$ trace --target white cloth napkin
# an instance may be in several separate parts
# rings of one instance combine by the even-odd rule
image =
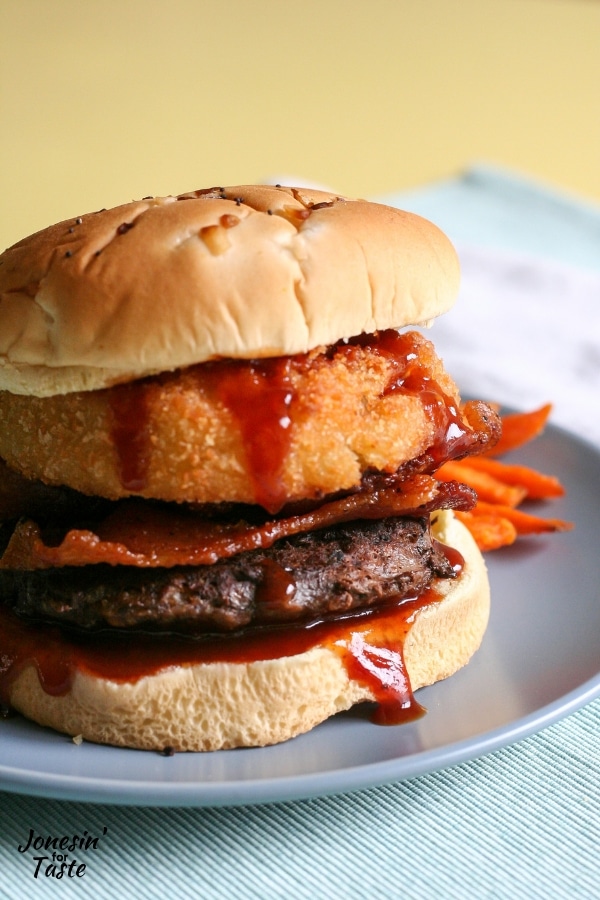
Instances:
[[[552,421],[600,445],[600,272],[578,268],[529,255],[457,244],[462,270],[462,285],[458,301],[451,311],[438,319],[427,333],[464,394],[522,409],[534,408],[548,402],[554,403]]]

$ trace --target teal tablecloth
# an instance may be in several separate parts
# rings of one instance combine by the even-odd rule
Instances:
[[[440,182],[414,191],[390,194],[376,199],[414,211],[436,222],[457,245],[465,243],[495,250],[511,250],[600,272],[600,209],[597,205],[584,201],[511,172],[480,164],[470,169],[461,177]]]
[[[121,808],[0,793],[0,899],[57,897],[214,898],[396,898],[415,900],[563,898],[569,900],[600,898],[600,699],[540,733],[477,760],[411,780],[339,796],[261,806],[220,809],[169,809]],[[480,251],[516,255],[531,264],[548,262],[584,280],[597,317],[581,322],[582,335],[597,318],[600,259],[600,210],[505,172],[479,167],[452,181],[411,193],[383,198],[433,218],[471,255]],[[41,835],[74,835],[98,841],[68,854],[86,869],[57,881],[35,872],[37,851],[20,852],[32,830]],[[591,353],[586,376],[595,385],[600,377],[600,353]]]

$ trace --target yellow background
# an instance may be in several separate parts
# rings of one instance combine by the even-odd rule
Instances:
[[[219,183],[240,183],[293,174],[352,195],[373,196],[453,175],[473,162],[498,163],[571,193],[600,201],[600,2],[594,0],[274,0],[3,0],[0,11],[1,247],[56,220],[149,194],[173,193]]]

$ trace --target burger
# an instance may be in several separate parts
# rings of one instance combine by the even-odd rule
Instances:
[[[128,203],[61,222],[13,245],[0,256],[0,700],[4,709],[84,740],[158,751],[200,751],[278,743],[307,731],[334,714],[363,702],[375,721],[395,724],[422,712],[413,691],[451,675],[466,663],[481,643],[489,615],[489,584],[482,555],[452,510],[472,508],[476,497],[464,484],[436,481],[435,471],[444,461],[482,452],[500,436],[499,416],[482,401],[465,402],[420,328],[451,307],[458,291],[459,268],[455,251],[443,233],[425,219],[393,208],[328,192],[278,186],[219,187]]]

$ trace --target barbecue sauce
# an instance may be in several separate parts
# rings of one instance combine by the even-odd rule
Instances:
[[[114,386],[109,393],[112,421],[111,437],[117,452],[119,478],[123,488],[132,492],[143,491],[146,486],[151,447],[150,438],[150,426],[146,384],[132,383]]]
[[[234,416],[242,436],[248,468],[253,484],[255,501],[270,512],[277,512],[286,502],[287,494],[282,475],[285,461],[290,449],[292,431],[291,427],[290,408],[295,395],[290,376],[291,358],[283,357],[243,363],[233,362],[220,364],[217,371],[212,370],[214,386],[218,397]]]

